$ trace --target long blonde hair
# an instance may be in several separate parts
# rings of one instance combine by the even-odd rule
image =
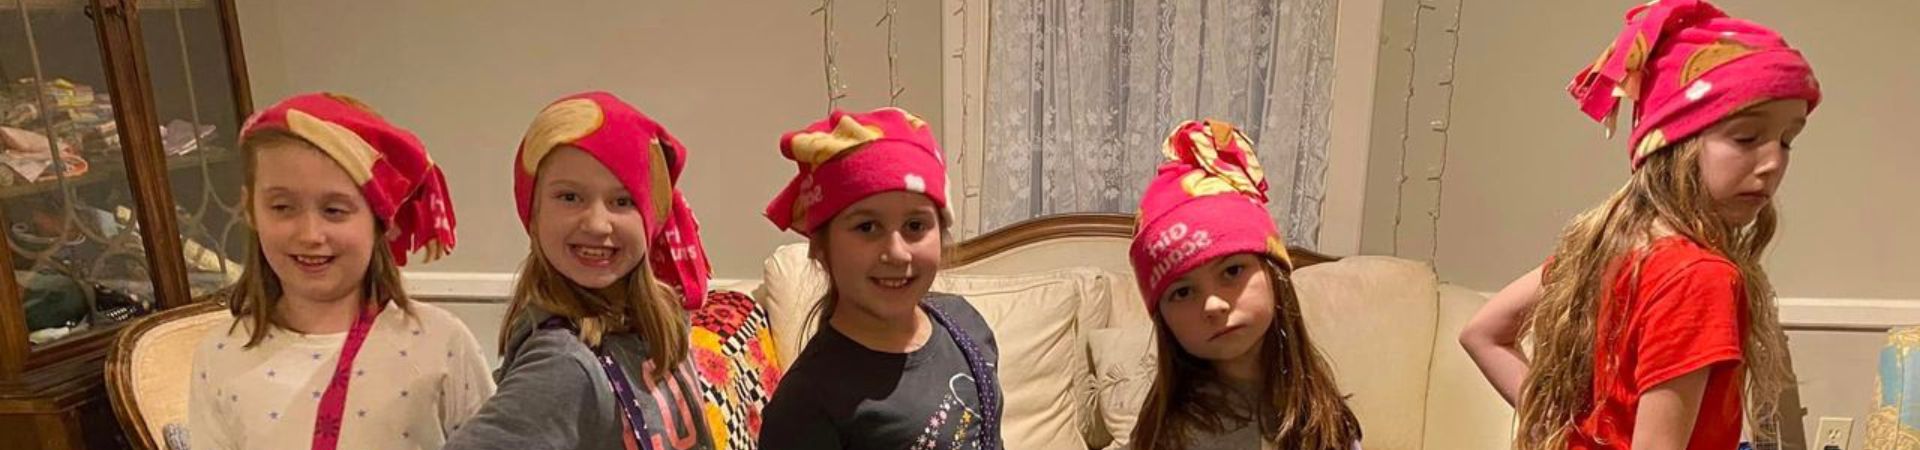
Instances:
[[[1596,344],[1601,339],[1617,343],[1624,337],[1617,325],[1603,337],[1598,331],[1599,322],[1624,323],[1625,299],[1607,299],[1617,277],[1628,276],[1637,285],[1645,252],[1637,252],[1656,238],[1662,227],[1734,262],[1741,276],[1749,322],[1742,332],[1746,382],[1744,395],[1747,419],[1755,425],[1755,442],[1777,441],[1777,398],[1795,379],[1787,363],[1785,341],[1768,279],[1759,262],[1776,229],[1777,213],[1769,203],[1751,225],[1728,224],[1716,214],[1699,173],[1699,156],[1706,144],[1697,136],[1651,154],[1627,183],[1602,204],[1581,214],[1566,228],[1542,279],[1544,297],[1525,320],[1522,337],[1533,338],[1531,362],[1518,403],[1519,430],[1514,443],[1515,450],[1563,450],[1582,415],[1595,409]]]
[[[579,339],[589,347],[598,348],[607,334],[637,333],[647,347],[647,357],[656,375],[670,372],[688,358],[690,326],[680,313],[681,294],[657,279],[645,259],[607,289],[591,290],[569,280],[547,260],[537,238],[532,240],[530,253],[521,267],[499,340],[503,353],[507,347],[516,323],[527,318],[529,305],[570,320],[578,327]],[[537,202],[534,214],[538,214]]]
[[[1227,399],[1198,390],[1199,385],[1216,376],[1209,363],[1183,350],[1164,320],[1155,319],[1155,335],[1159,350],[1156,374],[1132,434],[1133,447],[1144,450],[1180,450],[1186,448],[1196,431],[1223,432],[1229,419],[1254,422],[1264,440],[1278,444],[1279,448],[1310,450],[1345,450],[1361,439],[1361,429],[1334,380],[1331,367],[1308,335],[1290,273],[1271,260],[1263,258],[1277,308],[1271,324],[1264,335],[1259,362],[1262,375],[1250,417],[1237,416],[1227,405]]]
[[[266,339],[274,327],[287,328],[275,312],[284,292],[280,280],[268,263],[262,249],[253,215],[253,188],[257,178],[258,153],[261,149],[273,147],[297,147],[318,153],[322,151],[310,142],[284,130],[264,129],[247,135],[241,142],[244,164],[243,212],[249,220],[244,221],[250,232],[245,237],[249,251],[241,273],[227,301],[228,310],[236,319],[229,327],[229,334],[244,322],[248,325],[249,339],[243,348],[252,348]],[[411,301],[404,289],[398,265],[383,238],[387,225],[376,218],[373,232],[376,237],[362,290],[366,304],[362,307],[379,307],[390,302],[411,315]]]

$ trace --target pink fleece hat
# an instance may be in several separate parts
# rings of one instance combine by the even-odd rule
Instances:
[[[424,259],[429,262],[449,254],[455,243],[455,216],[444,174],[428,154],[424,145],[413,133],[390,123],[359,101],[345,95],[330,93],[309,93],[290,97],[252,115],[242,127],[242,137],[273,128],[291,133],[312,144],[340,165],[359,186],[373,213],[395,233],[387,245],[397,265],[407,265],[409,252],[424,250]]]
[[[1215,120],[1182,122],[1168,138],[1162,150],[1169,160],[1161,165],[1142,198],[1129,256],[1148,311],[1157,315],[1157,304],[1167,286],[1189,271],[1219,257],[1242,253],[1255,253],[1274,258],[1289,269],[1293,266],[1282,236],[1265,209],[1267,183],[1247,137],[1230,124]]]
[[[944,159],[927,123],[904,110],[889,107],[862,113],[847,113],[835,109],[827,119],[784,135],[780,141],[783,157],[795,162],[798,173],[766,208],[765,215],[779,230],[791,230],[805,237],[847,207],[871,195],[892,191],[906,191],[924,194],[944,213],[947,209],[947,184]]]
[[[1585,114],[1605,125],[1610,137],[1621,97],[1634,101],[1632,132],[1629,148],[1632,167],[1636,170],[1647,155],[1699,133],[1727,116],[1766,100],[1801,99],[1809,102],[1809,112],[1821,99],[1820,87],[1807,60],[1774,31],[1756,23],[1730,17],[1710,3],[1700,0],[1658,0],[1628,10],[1625,28],[1593,64],[1577,74],[1567,89]]]
[[[513,175],[515,196],[521,221],[530,231],[533,197],[537,172],[541,162],[554,149],[564,145],[580,149],[608,168],[637,201],[646,227],[649,265],[659,279],[681,290],[683,307],[690,310],[699,308],[705,299],[710,273],[710,266],[700,238],[698,221],[677,186],[686,164],[687,149],[655,121],[613,95],[605,92],[587,92],[566,97],[548,106],[538,114],[524,137],[514,161]]]

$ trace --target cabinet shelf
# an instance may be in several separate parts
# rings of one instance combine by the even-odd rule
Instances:
[[[168,158],[168,170],[172,172],[199,168],[205,165],[217,165],[236,160],[236,153],[223,147],[207,147],[189,154]],[[75,189],[82,189],[110,181],[118,181],[124,179],[126,172],[122,164],[111,164],[91,165],[87,173],[72,177],[67,177],[64,182]],[[0,199],[10,199],[44,193],[58,189],[62,181],[51,179],[46,179],[29,183],[0,187]]]

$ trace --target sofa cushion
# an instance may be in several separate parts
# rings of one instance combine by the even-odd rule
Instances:
[[[1106,327],[1113,328],[1136,327],[1152,327],[1151,318],[1147,312],[1136,282],[1133,278],[1133,274],[1130,272],[1115,274],[1109,287],[1112,293],[1108,307],[1109,321]]]
[[[1347,400],[1361,424],[1367,450],[1406,450],[1422,448],[1432,354],[1436,337],[1437,281],[1431,267],[1422,262],[1380,256],[1358,256],[1299,269],[1294,277],[1308,333],[1331,362],[1339,388],[1352,396]]]
[[[1504,447],[1511,440],[1514,411],[1490,385],[1458,343],[1457,337],[1470,318],[1488,299],[1479,293],[1455,285],[1440,285],[1439,290],[1439,314],[1430,379],[1430,393],[1427,399],[1424,448],[1432,449]]]
[[[1093,374],[1093,399],[1088,410],[1090,419],[1097,426],[1089,427],[1088,443],[1094,446],[1112,449],[1128,448],[1132,431],[1154,377],[1157,356],[1153,330],[1150,326],[1128,326],[1095,330],[1089,333],[1088,348]]]
[[[953,287],[941,291],[961,294],[980,312],[994,332],[1001,357],[997,367],[1005,400],[1002,423],[1002,435],[1007,448],[1078,450],[1088,448],[1082,437],[1081,407],[1088,395],[1084,387],[1088,371],[1082,351],[1084,344],[1078,311],[1081,301],[1079,280],[1059,273],[1021,277],[942,276],[936,287]]]

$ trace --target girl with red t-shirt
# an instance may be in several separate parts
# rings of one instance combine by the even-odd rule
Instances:
[[[1774,234],[1777,217],[1771,199],[1785,176],[1792,144],[1822,95],[1806,60],[1773,30],[1729,15],[1701,0],[1661,0],[1629,10],[1624,30],[1598,59],[1575,77],[1568,90],[1588,116],[1611,126],[1621,99],[1632,100],[1631,179],[1604,203],[1578,216],[1565,230],[1548,264],[1521,277],[1497,294],[1469,323],[1459,339],[1497,391],[1519,410],[1515,449],[1734,449],[1740,441],[1743,411],[1752,420],[1756,442],[1777,441],[1777,398],[1793,379],[1771,289],[1759,258]],[[1531,339],[1531,352],[1520,351],[1522,338]]]

